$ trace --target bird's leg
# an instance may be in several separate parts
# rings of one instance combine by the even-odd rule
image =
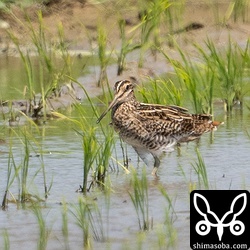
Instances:
[[[154,167],[152,173],[153,176],[157,176],[157,172],[160,165],[160,160],[156,155],[152,156],[154,157]]]

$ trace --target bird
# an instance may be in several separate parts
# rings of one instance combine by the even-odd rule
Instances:
[[[144,157],[149,153],[154,157],[154,165],[152,175],[157,176],[157,172],[160,165],[160,157],[163,152],[169,152],[173,151],[175,146],[180,144],[180,143],[192,141],[198,138],[204,133],[217,129],[221,122],[215,121],[212,120],[212,115],[208,114],[190,114],[187,109],[179,106],[171,105],[151,104],[138,102],[134,93],[134,91],[136,84],[129,80],[120,80],[115,83],[114,88],[114,97],[108,107],[100,116],[97,120],[97,125],[111,109],[111,124],[122,140],[133,147],[141,159],[147,164]]]

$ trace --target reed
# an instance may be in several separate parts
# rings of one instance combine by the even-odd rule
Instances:
[[[129,192],[129,195],[131,199],[135,209],[139,226],[139,230],[146,231],[150,229],[149,209],[148,190],[148,182],[145,168],[143,168],[141,178],[137,177],[137,172],[133,169],[132,168],[132,173],[131,184],[133,191]]]

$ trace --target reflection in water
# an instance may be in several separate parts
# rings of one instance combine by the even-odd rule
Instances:
[[[191,164],[197,162],[197,156],[195,150],[197,143],[191,143],[182,146],[180,150],[167,155],[162,160],[162,164],[159,170],[160,179],[156,180],[150,175],[152,168],[147,168],[149,204],[149,214],[154,230],[149,230],[146,239],[142,244],[144,249],[151,249],[158,246],[159,232],[164,232],[163,236],[166,241],[169,237],[168,226],[166,216],[170,217],[176,234],[176,249],[189,249],[189,195],[190,187],[199,188],[198,178]],[[46,222],[46,226],[49,231],[49,236],[47,249],[64,249],[64,239],[62,231],[62,203],[65,199],[69,208],[78,203],[78,197],[82,195],[74,191],[82,184],[83,174],[82,164],[83,156],[81,141],[72,128],[63,126],[58,122],[51,122],[44,129],[43,145],[44,153],[43,158],[46,170],[47,183],[52,185],[48,198],[44,205],[42,212]],[[198,146],[207,168],[209,184],[211,189],[250,189],[250,172],[249,168],[250,154],[250,140],[244,130],[249,128],[250,119],[249,115],[243,113],[243,116],[229,117],[213,136],[207,134],[199,141]],[[94,249],[101,249],[105,248],[112,249],[135,249],[138,245],[138,223],[136,213],[128,193],[131,189],[131,175],[121,170],[117,172],[109,172],[111,186],[110,201],[101,191],[92,190],[89,195],[91,199],[95,199],[101,211],[105,236],[109,242],[94,242]],[[6,229],[9,236],[10,245],[11,249],[36,249],[39,236],[39,229],[36,217],[31,209],[17,209],[16,205],[10,203],[8,210],[0,212],[1,229]],[[82,249],[83,244],[82,231],[76,224],[75,218],[69,213],[68,221],[69,245],[71,249]],[[6,180],[8,161],[8,138],[6,143],[0,144],[1,157],[0,162],[0,193],[3,197],[6,186]],[[36,194],[43,196],[43,177],[39,172],[36,177],[28,180],[30,190]],[[131,159],[130,166],[136,167],[139,176],[144,165],[141,161],[137,168],[137,154],[128,146],[129,157]],[[17,139],[13,144],[13,154],[17,165],[23,156],[23,149]],[[34,175],[41,166],[41,157],[30,157],[30,177]],[[160,186],[164,188],[171,199],[174,211],[166,212],[169,207],[169,203],[162,195],[159,189]],[[116,152],[116,158],[122,162],[122,153],[118,142]],[[18,185],[15,181],[11,186],[10,190],[15,196],[18,192]],[[225,120],[219,113],[215,116],[219,120]],[[4,236],[0,240],[0,245],[3,246]]]
[[[15,100],[24,99],[24,95],[25,89],[29,85],[28,81],[28,77],[25,68],[25,66],[20,57],[17,56],[15,57],[8,56],[8,57],[1,56],[0,61],[1,90],[0,95],[0,100]],[[32,74],[34,85],[33,87],[36,94],[41,93],[41,81],[48,85],[49,83],[49,73],[42,66],[42,69],[39,69],[39,61],[37,57],[31,55]],[[82,75],[84,70],[87,70],[88,66],[93,65],[96,59],[94,56],[84,56],[80,58],[78,57],[71,57],[72,65],[72,77],[77,79],[81,75]],[[60,74],[61,68],[65,67],[62,58],[58,57],[55,54],[51,59],[55,68],[55,73]],[[41,70],[44,73],[41,80]],[[43,86],[45,89],[49,86]]]

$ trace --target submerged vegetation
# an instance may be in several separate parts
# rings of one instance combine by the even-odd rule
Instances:
[[[83,61],[79,59],[85,55],[72,56],[67,44],[63,24],[59,23],[57,27],[58,38],[57,43],[49,43],[47,38],[43,12],[37,12],[38,26],[34,26],[32,18],[26,15],[25,28],[29,31],[32,49],[28,50],[24,49],[20,40],[10,28],[7,32],[21,59],[25,75],[25,87],[18,90],[24,100],[17,105],[15,100],[6,100],[0,95],[2,114],[0,136],[0,145],[5,147],[3,160],[1,167],[1,179],[2,210],[7,210],[15,205],[36,218],[37,249],[46,249],[53,235],[54,226],[47,222],[50,212],[58,209],[50,199],[54,186],[54,178],[60,178],[61,185],[66,185],[66,175],[70,177],[70,172],[63,172],[63,166],[55,168],[58,160],[77,150],[81,151],[76,187],[66,187],[73,190],[72,200],[67,201],[63,194],[63,202],[58,196],[60,208],[61,229],[56,229],[63,239],[57,239],[65,249],[76,248],[71,242],[72,238],[79,248],[94,249],[94,245],[104,243],[107,249],[112,248],[113,238],[109,235],[112,207],[116,202],[111,198],[121,199],[122,206],[127,207],[131,214],[120,214],[116,220],[120,230],[129,231],[133,244],[125,242],[124,247],[143,249],[144,244],[161,249],[172,248],[178,245],[178,231],[175,226],[179,216],[174,202],[179,198],[178,192],[171,193],[173,187],[163,185],[159,180],[151,181],[148,171],[140,164],[137,172],[134,161],[117,139],[115,134],[107,119],[97,125],[96,120],[102,110],[113,97],[107,73],[108,67],[111,63],[115,65],[117,75],[122,76],[127,73],[129,56],[136,57],[138,67],[143,67],[147,56],[156,60],[159,56],[172,70],[156,77],[148,76],[137,88],[138,99],[148,103],[170,104],[188,107],[193,112],[214,114],[216,108],[222,118],[236,116],[249,106],[250,52],[250,39],[243,44],[236,43],[230,35],[222,48],[217,46],[211,38],[206,38],[203,44],[191,43],[193,54],[183,49],[181,38],[175,36],[200,25],[194,23],[183,28],[183,14],[189,1],[170,1],[165,0],[147,1],[142,0],[134,3],[138,11],[136,20],[131,23],[123,15],[121,6],[134,12],[134,7],[130,2],[120,1],[112,5],[112,12],[116,13],[114,21],[119,34],[115,44],[109,36],[111,28],[100,21],[94,35],[87,34],[90,50],[87,59]],[[186,188],[186,196],[193,189],[210,189],[215,187],[210,181],[207,169],[209,162],[204,159],[197,143],[197,148],[191,149],[193,156],[188,163],[191,167],[187,170],[178,162],[181,182]],[[223,17],[215,1],[208,1],[214,17],[214,23],[219,26],[225,26],[229,20],[236,22],[249,22],[249,1],[236,1],[230,1]],[[101,96],[93,98],[85,84],[76,79],[80,75],[75,73],[75,62],[78,58],[82,75],[94,61],[98,63],[96,87],[100,89]],[[52,129],[57,130],[57,136],[64,137],[69,130],[71,139],[77,148],[69,149],[65,143],[63,152],[53,149],[58,155],[53,160],[53,154],[46,143]],[[4,249],[10,249],[13,239],[9,232],[11,228],[4,224],[1,233]],[[80,238],[76,240],[71,232],[72,222],[78,226]],[[10,6],[12,1],[3,1],[0,10],[11,11]],[[113,183],[116,176],[125,180],[118,189]],[[154,206],[155,196],[163,200],[160,208]],[[174,49],[178,56],[173,57],[168,48]],[[61,100],[66,96],[71,100],[66,104]],[[104,8],[108,1],[97,6]],[[158,215],[156,211],[163,211],[163,216]],[[249,137],[249,128],[244,129]],[[213,142],[211,133],[209,145]],[[169,169],[165,166],[164,171],[168,173]],[[62,165],[69,164],[66,159]],[[74,172],[76,166],[70,166]],[[79,186],[78,193],[73,192]],[[52,1],[45,1],[48,6]],[[122,226],[117,222],[122,219]],[[55,216],[51,222],[56,223]]]

